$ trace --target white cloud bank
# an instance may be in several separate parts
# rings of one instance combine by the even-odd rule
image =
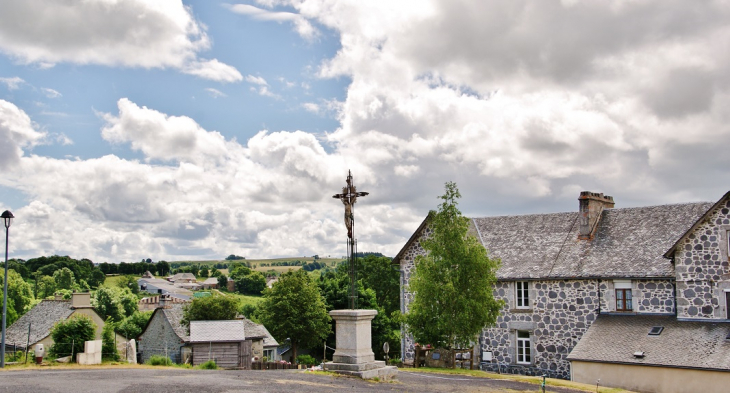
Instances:
[[[419,1],[415,2],[303,0],[288,2],[302,17],[340,33],[342,48],[319,68],[321,77],[351,77],[345,102],[332,104],[342,125],[320,139],[306,132],[261,132],[247,141],[236,141],[202,127],[189,117],[168,115],[121,98],[118,113],[104,113],[103,137],[109,142],[128,146],[145,156],[141,163],[110,156],[72,162],[19,153],[10,160],[15,169],[0,175],[1,184],[24,191],[31,202],[17,212],[16,243],[28,257],[63,252],[100,261],[221,257],[232,253],[257,256],[332,254],[344,249],[341,205],[330,197],[342,187],[347,169],[352,169],[361,190],[372,192],[357,205],[360,249],[395,254],[436,201],[445,181],[456,180],[463,194],[462,210],[472,215],[575,210],[578,191],[591,190],[615,195],[618,207],[714,199],[726,192],[730,183],[727,109],[730,103],[730,54],[720,50],[730,43],[729,7],[722,2],[697,4],[680,1],[615,2],[501,1]],[[25,114],[11,103],[2,103],[12,123],[0,129],[19,150],[30,146],[42,137]],[[268,86],[264,80],[250,75],[245,80],[257,87]],[[325,102],[305,104],[307,110],[320,112]]]
[[[195,20],[189,7],[184,6],[180,0],[93,0],[77,2],[42,0],[6,2],[0,15],[0,51],[14,57],[18,62],[46,67],[65,62],[80,64],[150,68],[171,68],[206,79],[223,82],[234,82],[242,80],[242,76],[238,70],[215,59],[203,59],[198,56],[212,45],[203,24]]]

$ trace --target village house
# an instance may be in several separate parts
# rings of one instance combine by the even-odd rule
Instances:
[[[89,293],[73,293],[71,300],[63,300],[60,296],[53,300],[43,300],[8,327],[6,334],[6,349],[24,351],[27,346],[32,350],[36,344],[43,344],[46,350],[54,343],[50,333],[56,323],[67,320],[78,315],[90,317],[96,326],[95,339],[100,339],[105,322],[96,312],[91,305]],[[117,342],[119,347],[124,348],[125,342],[124,337],[117,335]]]
[[[730,191],[715,203],[694,203],[615,209],[613,197],[591,192],[581,192],[578,212],[477,218],[471,219],[471,231],[489,252],[490,257],[502,259],[493,295],[506,302],[495,325],[484,329],[477,343],[482,370],[555,377],[593,383],[600,378],[605,385],[664,392],[697,391],[713,392],[730,383],[730,278],[728,256],[728,234],[730,230]],[[413,296],[407,289],[416,256],[425,254],[419,239],[429,236],[428,217],[393,260],[401,269],[401,308],[405,313]],[[407,361],[414,357],[414,342],[408,335],[402,341],[402,357]],[[701,381],[699,385],[687,390],[686,379]]]
[[[190,300],[184,300],[169,294],[164,294],[148,297],[143,298],[138,301],[138,310],[143,312],[146,311],[153,311],[158,308],[162,307],[166,304],[185,304],[190,302]]]

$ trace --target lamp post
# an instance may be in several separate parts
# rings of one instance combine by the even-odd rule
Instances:
[[[2,320],[2,344],[0,347],[0,368],[4,368],[5,364],[6,331],[7,301],[8,273],[8,248],[9,228],[14,217],[10,211],[6,210],[0,215],[3,219],[6,230],[6,242],[5,263],[3,297]]]

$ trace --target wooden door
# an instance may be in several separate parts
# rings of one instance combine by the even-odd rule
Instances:
[[[251,364],[252,364],[252,340],[245,340],[240,343],[239,350],[239,368],[246,370],[251,370],[252,368]]]

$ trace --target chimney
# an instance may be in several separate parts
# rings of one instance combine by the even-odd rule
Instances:
[[[78,293],[74,292],[72,295],[72,305],[71,303],[72,308],[91,308],[90,297],[90,293],[86,292],[87,293]]]
[[[579,198],[579,230],[578,239],[585,240],[589,240],[593,239],[601,216],[604,209],[614,207],[613,197],[609,196],[604,196],[603,193],[597,193],[586,191],[581,191]]]

